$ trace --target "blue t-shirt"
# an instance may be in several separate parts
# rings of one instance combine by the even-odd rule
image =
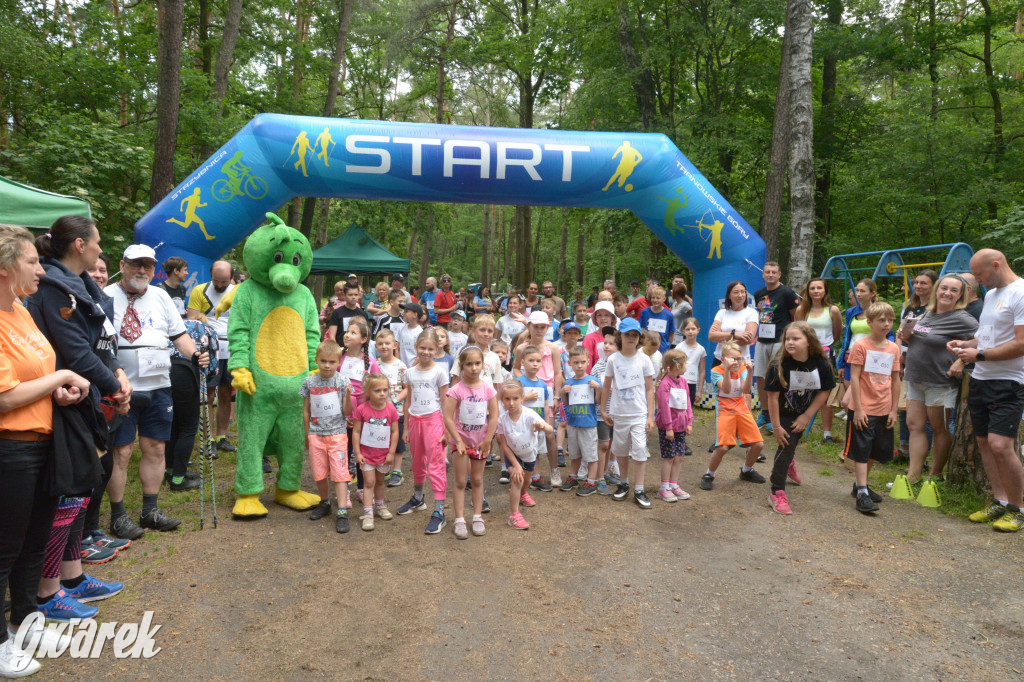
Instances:
[[[571,404],[571,391],[570,394],[563,396],[568,425],[577,428],[597,427],[596,402],[587,404]],[[590,375],[585,375],[581,380],[571,376],[564,381],[566,386],[588,385],[591,380],[601,383],[598,378]],[[594,401],[599,400],[599,390],[593,388],[594,394]]]
[[[543,380],[539,379],[531,380],[524,374],[516,378],[524,386],[524,392],[534,389],[540,397],[534,401],[528,401],[524,398],[524,407],[528,407],[532,409],[539,415],[543,417],[544,413],[543,406],[551,404],[552,400],[551,390]]]
[[[675,332],[675,318],[671,311],[667,308],[663,306],[659,313],[653,313],[649,307],[641,310],[639,322],[642,329],[655,331],[659,333],[661,337],[661,343],[658,350],[663,353],[667,351],[670,347],[670,338]]]
[[[427,311],[431,324],[437,324],[437,317],[434,311],[434,301],[437,292],[433,292],[423,291],[419,298],[421,306]]]

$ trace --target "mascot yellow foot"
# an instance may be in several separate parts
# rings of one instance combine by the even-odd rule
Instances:
[[[317,495],[305,492],[301,490],[287,491],[276,488],[274,498],[275,503],[285,506],[298,511],[305,511],[313,509],[320,502],[321,498]]]
[[[232,516],[237,519],[250,519],[266,517],[268,513],[267,509],[259,500],[259,495],[239,495],[232,510]]]

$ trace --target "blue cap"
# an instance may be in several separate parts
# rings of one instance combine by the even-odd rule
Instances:
[[[574,330],[578,331],[582,333],[582,329],[576,322],[570,321],[561,326],[561,334],[565,335],[564,334],[570,330]]]
[[[639,333],[642,331],[639,322],[629,316],[619,321],[619,332],[624,334],[631,331]]]

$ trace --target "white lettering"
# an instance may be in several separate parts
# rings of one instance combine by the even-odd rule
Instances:
[[[84,627],[80,629],[73,635],[70,650],[72,658],[83,658],[89,655],[96,633],[97,623],[94,619],[90,619],[86,622]]]
[[[496,179],[505,179],[507,166],[522,166],[533,180],[541,181],[541,177],[536,170],[536,166],[540,163],[542,154],[540,146],[531,143],[497,142],[497,162]],[[530,151],[531,159],[509,158],[506,153],[511,149]]]
[[[137,659],[141,657],[147,659],[153,657],[162,650],[162,646],[154,648],[155,644],[154,636],[162,628],[162,624],[151,628],[153,615],[153,611],[146,611],[140,624],[139,629],[139,635],[135,642],[131,652],[131,657]]]
[[[112,621],[100,624],[96,639],[90,654],[90,658],[98,658],[106,642],[113,640],[116,634],[117,621]]]
[[[412,147],[412,176],[422,176],[422,149],[424,145],[440,146],[441,141],[436,139],[401,137],[395,137],[393,141],[397,144],[410,144]]]
[[[590,146],[586,145],[545,144],[543,149],[554,151],[563,151],[563,162],[562,181],[567,182],[571,181],[572,171],[572,152],[590,152]]]
[[[480,179],[489,179],[490,151],[489,143],[484,142],[461,140],[446,140],[443,147],[444,169],[443,173],[444,177],[453,177],[453,165],[461,165],[478,166],[480,170]],[[454,157],[454,151],[456,147],[474,148],[480,150],[480,158]]]
[[[127,657],[130,647],[134,642],[138,634],[138,624],[130,623],[124,623],[118,630],[114,640],[113,646],[114,652],[116,658],[123,658]]]
[[[390,151],[376,147],[356,148],[357,143],[389,143],[389,136],[351,135],[346,138],[346,150],[353,154],[376,155],[380,160],[380,164],[376,166],[366,166],[346,165],[346,172],[376,174],[385,174],[389,172],[391,165]]]

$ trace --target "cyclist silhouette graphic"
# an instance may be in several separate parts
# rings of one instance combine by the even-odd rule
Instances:
[[[215,199],[222,202],[228,201],[235,197],[244,195],[256,200],[261,199],[266,195],[268,188],[266,181],[261,177],[250,175],[250,168],[241,162],[243,152],[239,149],[221,167],[221,171],[228,179],[219,179],[214,182],[211,189]]]

